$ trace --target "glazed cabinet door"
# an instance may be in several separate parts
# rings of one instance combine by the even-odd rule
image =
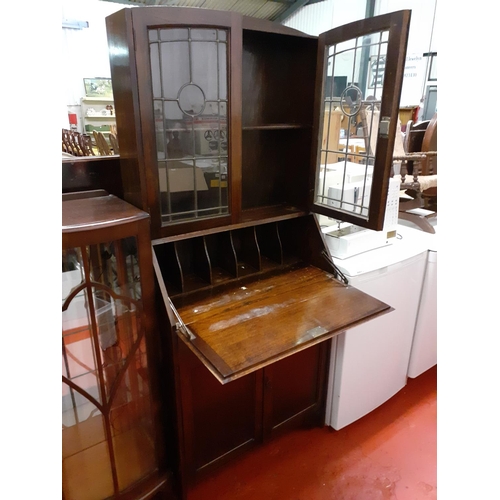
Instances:
[[[313,190],[312,211],[366,228],[381,230],[383,226],[397,123],[411,11],[400,11],[366,19],[345,25],[320,35],[319,40],[315,110],[315,148]]]
[[[120,86],[120,51],[127,47],[129,63],[134,70],[130,74],[131,79],[137,77],[137,85],[131,85],[129,92],[136,92],[134,107],[126,116],[117,116],[118,128],[130,131],[134,115],[138,121],[136,125],[137,150],[133,152],[144,163],[139,169],[138,181],[145,184],[140,199],[147,199],[146,210],[151,214],[153,237],[228,224],[239,210],[239,194],[237,189],[241,159],[241,99],[237,102],[233,97],[241,86],[241,73],[236,68],[241,66],[241,29],[234,29],[238,21],[232,14],[191,9],[148,8],[127,10],[107,19],[107,24],[113,80],[118,97],[117,110],[125,111],[132,101]]]

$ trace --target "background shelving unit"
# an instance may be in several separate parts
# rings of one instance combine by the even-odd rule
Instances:
[[[108,140],[109,133],[114,131],[116,135],[116,121],[114,101],[112,97],[83,97],[81,100],[81,113],[82,133],[92,136],[92,132],[94,129],[103,133],[103,134]],[[111,106],[113,107],[112,111],[112,115],[102,113],[106,110],[106,106]],[[95,115],[88,115],[90,109],[95,109]]]

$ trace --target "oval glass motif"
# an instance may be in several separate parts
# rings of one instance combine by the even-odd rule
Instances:
[[[178,105],[182,112],[190,116],[196,116],[202,113],[205,107],[205,96],[202,89],[197,84],[185,84],[179,91],[178,96]]]
[[[356,115],[360,111],[362,103],[362,92],[356,85],[350,85],[345,88],[341,95],[340,100],[340,105],[343,113],[347,116],[352,117]]]

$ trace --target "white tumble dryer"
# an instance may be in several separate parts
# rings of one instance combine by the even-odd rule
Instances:
[[[406,385],[410,355],[426,266],[428,247],[426,237],[422,238],[420,232],[397,224],[397,238],[393,244],[344,259],[333,258],[334,262],[348,279],[349,284],[389,304],[394,310],[382,316],[346,331],[333,339],[331,352],[326,415],[326,424],[338,430],[366,415],[389,399]]]

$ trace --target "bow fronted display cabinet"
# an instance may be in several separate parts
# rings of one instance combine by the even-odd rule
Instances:
[[[325,387],[330,339],[346,329],[391,311],[389,306],[350,286],[334,265],[321,231],[322,221],[341,220],[375,230],[383,229],[411,11],[401,11],[355,22],[314,37],[283,26],[229,12],[164,7],[126,8],[106,18],[125,200],[150,214],[153,257],[159,303],[157,314],[163,349],[172,367],[164,370],[175,396],[179,450],[177,469],[184,492],[203,474],[280,431],[299,425],[322,425],[324,417]]]
[[[101,191],[63,194],[62,213],[62,487],[64,500],[145,499],[160,495],[164,498],[173,498],[172,460],[168,458],[174,448],[165,435],[167,408],[162,408],[161,385],[158,370],[160,363],[158,338],[154,325],[154,284],[148,214],[116,197]]]

